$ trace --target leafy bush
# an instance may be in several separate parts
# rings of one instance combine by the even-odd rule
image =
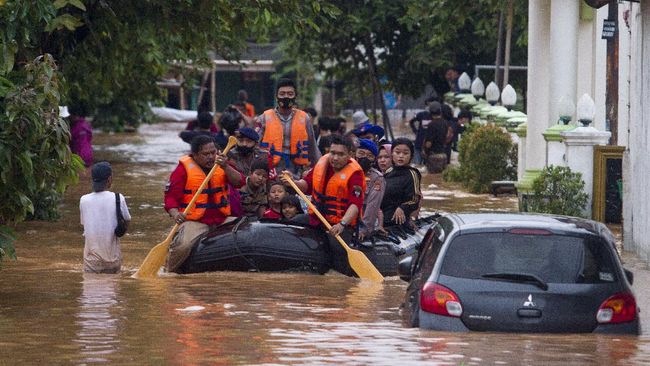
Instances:
[[[43,55],[27,65],[23,71],[10,73],[7,78],[0,77],[3,86],[0,90],[0,187],[0,203],[0,225],[12,222],[19,222],[28,217],[37,219],[54,217],[61,195],[69,184],[76,182],[79,171],[83,169],[83,163],[77,155],[71,153],[69,146],[70,133],[67,123],[59,117],[57,108],[59,104],[60,76],[53,59],[50,55]]]
[[[543,169],[541,175],[534,180],[532,185],[533,195],[529,197],[527,203],[528,211],[534,212],[567,215],[572,216],[584,216],[584,209],[588,202],[588,196],[584,191],[585,184],[579,172],[572,172],[569,167],[555,166],[551,165]]]
[[[497,180],[507,180],[516,179],[516,164],[513,166],[512,152],[513,144],[509,135],[499,127],[491,125],[479,126],[473,126],[464,133],[459,145],[459,168],[449,167],[443,174],[444,180],[456,181],[460,182],[473,193],[485,193],[489,191],[491,182]]]

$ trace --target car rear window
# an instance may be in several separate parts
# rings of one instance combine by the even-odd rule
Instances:
[[[503,273],[522,273],[535,275],[548,283],[599,283],[616,281],[616,275],[610,253],[603,246],[608,244],[597,239],[555,235],[532,235],[505,233],[482,233],[480,234],[468,234],[457,236],[450,244],[442,263],[441,274],[456,277],[478,279],[486,274]]]

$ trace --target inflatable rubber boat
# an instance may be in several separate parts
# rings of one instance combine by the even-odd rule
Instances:
[[[192,273],[212,271],[300,272],[323,274],[332,269],[350,276],[354,275],[348,264],[344,249],[338,244],[330,246],[327,234],[320,229],[305,225],[267,220],[259,220],[242,217],[230,223],[218,227],[205,235],[193,249],[189,257],[179,269],[179,273]],[[414,221],[415,229],[403,226],[387,227],[388,235],[373,235],[362,244],[353,247],[362,251],[384,276],[397,276],[397,266],[400,258],[416,251],[422,239],[435,219],[435,215]]]

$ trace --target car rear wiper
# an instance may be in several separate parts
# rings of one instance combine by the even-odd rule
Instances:
[[[530,283],[535,285],[545,291],[549,290],[548,289],[548,284],[536,275],[527,273],[490,273],[481,275],[482,278],[499,279],[516,282],[526,283]]]

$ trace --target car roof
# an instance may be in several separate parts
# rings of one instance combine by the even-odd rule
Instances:
[[[493,231],[501,229],[515,228],[534,228],[545,229],[553,231],[571,232],[577,234],[591,234],[599,236],[603,236],[610,240],[614,241],[614,237],[604,224],[594,221],[581,218],[557,215],[553,215],[529,213],[513,213],[491,212],[489,213],[456,213],[445,216],[456,222],[460,230],[475,231]]]

